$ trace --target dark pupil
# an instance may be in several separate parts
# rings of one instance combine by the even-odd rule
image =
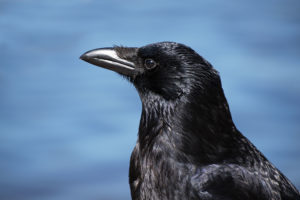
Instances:
[[[150,69],[156,66],[156,64],[154,60],[150,59],[146,59],[145,62],[146,67],[149,69]]]

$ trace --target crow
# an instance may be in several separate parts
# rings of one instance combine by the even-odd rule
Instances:
[[[137,142],[130,159],[129,180],[132,200],[254,200],[300,200],[300,193],[287,178],[275,167],[265,157],[234,125],[226,98],[223,91],[219,74],[212,65],[188,46],[173,42],[160,42],[137,48],[119,46],[95,49],[85,53],[79,58],[92,64],[115,71],[128,79],[136,87],[142,103],[142,109]]]

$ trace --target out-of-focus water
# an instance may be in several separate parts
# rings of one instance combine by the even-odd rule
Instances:
[[[1,0],[0,8],[0,200],[61,200],[100,199],[107,200],[130,199],[128,180],[129,157],[135,144],[141,108],[139,98],[133,86],[113,72],[92,66],[78,59],[81,54],[90,49],[114,45],[139,46],[160,41],[176,41],[190,46],[211,62],[221,74],[223,85],[236,126],[300,189],[300,92],[300,13],[300,3],[296,0],[252,1],[246,2],[232,0],[224,1],[211,0],[203,1],[158,1],[127,1],[115,0],[107,1],[85,0],[63,1]]]

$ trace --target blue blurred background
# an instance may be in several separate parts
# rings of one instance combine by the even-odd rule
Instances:
[[[78,200],[82,199],[95,200],[119,200],[130,199],[128,180],[129,157],[136,141],[141,107],[140,100],[133,86],[113,72],[93,66],[78,59],[81,54],[90,49],[115,45],[138,46],[160,41],[176,41],[190,46],[211,62],[221,74],[223,85],[236,126],[300,189],[300,124],[300,61],[300,2],[296,0],[244,1],[231,0],[225,1],[210,0],[164,1],[159,0],[145,1],[132,0],[128,1],[116,0],[105,1],[87,0],[60,1],[42,0],[0,0],[0,169],[0,200]]]

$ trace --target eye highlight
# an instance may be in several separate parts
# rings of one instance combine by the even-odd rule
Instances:
[[[144,64],[144,66],[148,69],[152,69],[156,67],[157,65],[157,63],[152,59],[145,59]]]

